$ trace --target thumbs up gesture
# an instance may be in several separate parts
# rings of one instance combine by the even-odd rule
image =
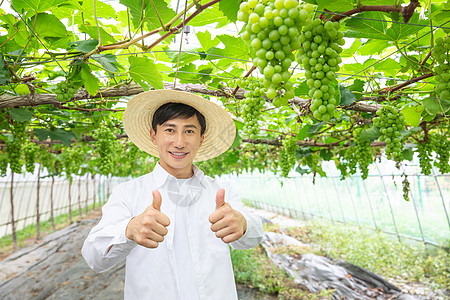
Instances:
[[[152,191],[153,199],[153,203],[146,208],[144,212],[130,220],[127,226],[125,234],[127,238],[133,240],[140,245],[149,248],[156,248],[163,240],[168,231],[166,227],[171,223],[168,217],[160,211],[161,207],[162,199],[160,192],[157,190]]]
[[[231,208],[231,206],[227,203],[225,203],[225,190],[222,188],[217,191],[216,198],[216,208],[214,212],[209,216],[209,220],[212,224],[211,229],[215,234],[217,238],[221,238],[223,242],[228,243],[234,242],[244,235],[247,228],[247,223],[243,215],[237,211]]]

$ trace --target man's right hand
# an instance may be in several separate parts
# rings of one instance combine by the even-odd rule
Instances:
[[[127,226],[125,234],[127,238],[132,240],[142,246],[149,248],[154,248],[158,247],[158,244],[164,240],[164,236],[168,233],[167,227],[171,223],[168,217],[160,211],[162,199],[160,192],[154,189],[152,193],[153,197],[153,204],[147,207],[143,213],[131,219]]]

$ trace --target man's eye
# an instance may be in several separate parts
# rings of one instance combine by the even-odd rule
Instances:
[[[189,134],[191,134],[195,132],[192,130],[189,130],[185,131]]]
[[[166,132],[173,132],[173,129],[169,128],[168,129],[167,127]]]

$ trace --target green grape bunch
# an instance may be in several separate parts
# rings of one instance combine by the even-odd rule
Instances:
[[[356,131],[355,134],[356,134],[354,152],[355,150],[354,156],[358,163],[360,171],[361,171],[361,176],[363,180],[367,179],[369,171],[368,167],[372,164],[374,160],[372,150],[372,148],[369,140],[365,140],[361,138],[360,133],[360,131]]]
[[[245,98],[242,102],[241,107],[241,113],[244,123],[244,129],[243,127],[244,134],[252,139],[256,138],[260,130],[258,122],[261,118],[261,114],[264,107],[266,101],[264,97],[266,90],[262,84],[258,81],[254,81],[250,79],[241,79],[236,83],[241,87],[249,91],[245,94]]]
[[[280,153],[279,162],[279,164],[281,168],[281,176],[284,177],[288,177],[289,173],[294,166],[295,166],[296,160],[295,154],[298,147],[296,137],[290,136],[285,138],[282,142],[283,146],[283,148]]]
[[[115,158],[118,153],[117,151],[119,147],[117,140],[113,132],[110,128],[105,125],[104,124],[94,132],[94,137],[96,138],[95,147],[95,152],[99,154],[100,159],[99,170],[101,174],[106,175],[113,173],[115,166]]]
[[[0,177],[2,177],[6,176],[7,172],[8,164],[8,158],[5,152],[0,152]]]
[[[450,156],[450,142],[447,135],[436,136],[436,142],[435,147],[437,156],[437,160],[436,165],[439,169],[440,173],[443,174],[450,173],[450,162],[449,164]]]
[[[401,154],[403,147],[401,131],[405,129],[406,123],[405,118],[401,112],[398,109],[391,105],[385,105],[377,111],[377,117],[373,118],[373,122],[374,126],[380,130],[381,136],[379,137],[379,141],[386,142],[385,152],[388,158],[392,156],[395,161],[399,162],[403,159]]]
[[[328,21],[324,23],[321,19],[312,19],[304,28],[300,36],[301,47],[298,53],[297,60],[305,69],[306,82],[310,90],[308,95],[312,98],[310,107],[313,117],[321,121],[327,121],[335,115],[335,107],[337,104],[336,91],[333,85],[337,86],[336,81],[336,74],[340,69],[339,65],[342,61],[340,54],[342,50],[341,46],[344,45],[343,33],[339,31],[341,23]]]
[[[77,84],[73,81],[65,80],[67,81],[62,81],[58,83],[57,82],[56,89],[54,89],[54,93],[56,94],[56,100],[61,101],[67,101],[74,97],[77,91]]]
[[[6,148],[5,150],[7,158],[8,159],[10,168],[13,173],[21,173],[23,164],[22,155],[22,146],[27,138],[26,127],[27,129],[28,122],[19,122],[15,121],[11,126],[12,137],[6,141]]]
[[[258,67],[260,71],[264,76],[264,86],[268,89],[266,95],[268,99],[274,99],[273,105],[277,107],[287,104],[289,99],[294,98],[294,92],[293,85],[289,80],[291,76],[289,69],[296,56],[291,52],[300,49],[299,34],[301,29],[311,17],[314,10],[312,4],[301,4],[296,0],[249,0],[241,3],[238,15],[238,20],[246,23],[242,34],[242,38],[249,43],[252,50],[251,55],[254,66]]]
[[[66,177],[70,180],[72,180],[72,176],[73,174],[78,175],[81,169],[82,164],[85,162],[84,157],[83,147],[79,146],[72,146],[64,149],[61,154],[61,159],[64,170],[66,174]]]
[[[440,100],[450,100],[450,35],[445,38],[439,37],[435,39],[435,45],[432,52],[432,55],[439,64],[435,67],[436,79],[437,83],[435,87],[435,91],[439,96]]]
[[[38,150],[38,146],[30,141],[27,141],[23,147],[22,149],[23,151],[25,164],[26,172],[33,173],[35,169],[35,164],[37,157]]]

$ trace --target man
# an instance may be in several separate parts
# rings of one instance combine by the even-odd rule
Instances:
[[[163,90],[140,93],[129,101],[123,119],[125,130],[132,141],[141,149],[152,155],[159,157],[159,162],[151,173],[117,186],[104,206],[101,220],[91,231],[83,246],[82,253],[89,266],[97,272],[105,272],[126,257],[125,299],[191,300],[204,299],[220,300],[237,299],[229,247],[244,249],[256,246],[261,241],[263,232],[260,218],[245,211],[237,194],[228,187],[205,175],[192,163],[215,157],[227,150],[234,141],[235,127],[230,115],[216,104],[190,93]]]

